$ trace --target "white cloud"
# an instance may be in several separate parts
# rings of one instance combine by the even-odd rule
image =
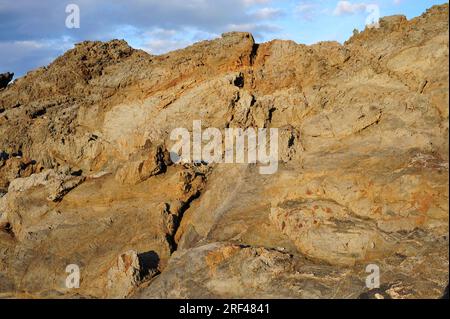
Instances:
[[[259,9],[253,13],[253,16],[258,19],[262,20],[266,20],[273,19],[280,17],[283,13],[283,11],[282,10],[277,8],[272,8],[267,7]]]
[[[270,0],[243,0],[244,4],[247,6],[257,5],[266,4],[270,2]]]
[[[297,15],[304,19],[308,20],[312,20],[316,14],[317,9],[318,5],[317,2],[307,1],[301,1],[295,8],[293,13]]]
[[[38,41],[34,40],[4,41],[0,41],[0,73],[7,72],[14,72],[16,76],[21,76],[30,70],[40,66],[47,65],[56,57],[72,47],[70,39],[63,37],[59,39]]]
[[[257,36],[261,33],[272,33],[281,31],[281,29],[279,26],[271,24],[263,24],[248,23],[244,24],[231,24],[227,27],[227,31],[239,31],[250,32]]]
[[[176,35],[177,33],[177,31],[172,29],[154,28],[156,29],[147,32],[144,34],[151,37],[155,37],[159,38],[166,37],[172,37]]]
[[[182,41],[171,39],[154,39],[149,41],[148,41],[144,47],[141,49],[143,49],[151,54],[163,54],[168,52],[171,51],[183,48],[193,43],[189,42],[191,41],[184,40],[186,41]]]
[[[310,12],[312,10],[316,7],[314,4],[310,3],[301,3],[295,7],[295,12],[300,13]]]
[[[363,12],[365,11],[368,5],[369,4],[363,3],[352,3],[349,1],[339,1],[337,4],[336,8],[334,9],[333,14],[337,16],[348,14],[354,14],[358,13]]]
[[[181,30],[176,30],[170,29],[156,28],[152,30],[139,35],[139,40],[140,44],[135,46],[135,47],[146,51],[151,54],[164,54],[168,52],[186,47],[201,40],[207,40],[219,37],[221,35],[188,28]]]
[[[264,39],[280,28],[273,25],[273,20],[279,17],[283,12],[271,3],[278,3],[270,0],[134,0],[121,1],[101,0],[75,0],[80,7],[81,19],[81,29],[67,29],[64,23],[66,1],[56,0],[37,1],[33,0],[22,0],[18,1],[0,0],[0,14],[1,18],[0,43],[9,43],[13,41],[36,41],[35,45],[44,42],[54,41],[58,43],[65,35],[71,38],[70,44],[86,40],[97,40],[106,41],[116,38],[123,38],[133,46],[146,49],[155,53],[161,53],[184,46],[193,42],[207,38],[212,34],[217,34],[242,27],[253,33],[257,39]],[[25,46],[17,44],[3,46],[2,56],[11,58],[0,60],[0,67],[23,73],[26,68],[41,65],[45,55],[52,58],[58,49],[45,47],[34,48],[30,45]],[[8,63],[15,56],[23,59],[14,64]],[[30,53],[22,52],[16,53],[19,48]]]
[[[69,34],[77,40],[93,39],[98,40],[106,40],[105,34],[108,35],[122,25],[129,25],[143,31],[157,27],[167,29],[181,30],[186,27],[193,28],[209,32],[222,32],[225,26],[232,23],[236,24],[245,23],[259,23],[260,18],[271,19],[278,16],[281,10],[269,6],[270,0],[133,0],[121,1],[99,0],[77,0],[81,14],[81,28],[76,30],[68,30],[64,25],[65,11],[65,2],[60,0],[47,0],[43,1],[29,0],[12,1],[8,0],[0,0],[0,14],[4,28],[0,28],[0,41],[13,40],[28,40],[50,38],[57,38],[65,34]]]

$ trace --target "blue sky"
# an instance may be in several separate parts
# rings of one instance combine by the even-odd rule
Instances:
[[[24,75],[27,71],[49,64],[54,58],[73,47],[73,44],[85,40],[100,40],[105,41],[116,38],[124,39],[133,47],[143,49],[152,54],[159,54],[183,47],[198,41],[215,38],[228,31],[247,31],[252,32],[257,42],[264,42],[275,38],[293,40],[299,43],[311,44],[319,41],[332,40],[342,42],[349,38],[354,29],[363,30],[368,17],[376,5],[381,16],[396,14],[402,14],[410,18],[417,16],[433,5],[448,2],[443,0],[350,0],[346,1],[330,0],[152,0],[0,0],[0,72],[12,71],[18,76]],[[65,11],[67,4],[77,4],[80,10],[80,28],[70,29],[66,27],[65,22],[68,15]]]

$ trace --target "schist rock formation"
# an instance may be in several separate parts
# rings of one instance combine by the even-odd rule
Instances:
[[[357,32],[345,43],[323,42],[310,46],[279,40],[257,44],[249,33],[228,33],[216,40],[200,42],[181,50],[157,56],[129,47],[125,41],[82,42],[47,66],[33,71],[0,90],[0,297],[9,298],[126,298],[358,298],[374,296],[389,298],[441,298],[448,284],[449,211],[448,200],[448,87],[448,5],[435,6],[410,21],[403,16],[382,17],[379,27]],[[173,164],[169,157],[170,133],[176,127],[192,128],[193,120],[201,120],[204,127],[279,128],[279,168],[274,175],[262,175],[255,164]],[[380,285],[375,294],[366,287],[367,265],[379,266]],[[80,268],[79,289],[68,288],[66,266],[74,264]]]

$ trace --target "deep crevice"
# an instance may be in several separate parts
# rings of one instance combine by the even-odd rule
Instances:
[[[140,266],[140,273],[141,281],[145,281],[156,276],[160,274],[159,266],[160,260],[160,258],[158,254],[154,251],[151,251],[139,254],[138,253],[138,257]]]
[[[178,212],[174,216],[176,217],[174,221],[174,229],[173,234],[168,234],[166,238],[169,243],[171,250],[171,254],[173,254],[178,248],[178,244],[175,240],[175,236],[181,224],[181,222],[183,218],[184,213],[190,208],[192,203],[201,196],[201,191],[199,190],[194,194],[185,202],[183,204],[180,208]]]
[[[251,53],[250,54],[250,66],[253,66],[256,60],[258,53],[258,49],[259,51],[260,44],[254,43],[252,49]]]
[[[4,231],[13,238],[15,238],[15,234],[13,230],[12,225],[8,222],[3,228]]]

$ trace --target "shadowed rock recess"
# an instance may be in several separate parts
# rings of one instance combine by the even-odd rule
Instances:
[[[382,18],[379,29],[368,29],[356,34],[345,43],[324,42],[309,46],[278,40],[256,45],[250,33],[228,33],[215,40],[202,42],[158,57],[130,48],[125,41],[82,42],[47,66],[31,72],[0,90],[0,297],[9,298],[123,298],[361,298],[375,296],[387,298],[441,298],[448,284],[449,259],[448,150],[448,5],[436,6],[411,21],[402,16]],[[279,169],[274,175],[261,175],[255,164],[174,165],[170,160],[170,132],[177,127],[192,129],[193,120],[201,120],[203,127],[279,128]],[[371,263],[380,266],[380,288],[370,291],[366,286],[366,267]],[[80,289],[66,288],[66,265],[78,264],[81,274]]]

